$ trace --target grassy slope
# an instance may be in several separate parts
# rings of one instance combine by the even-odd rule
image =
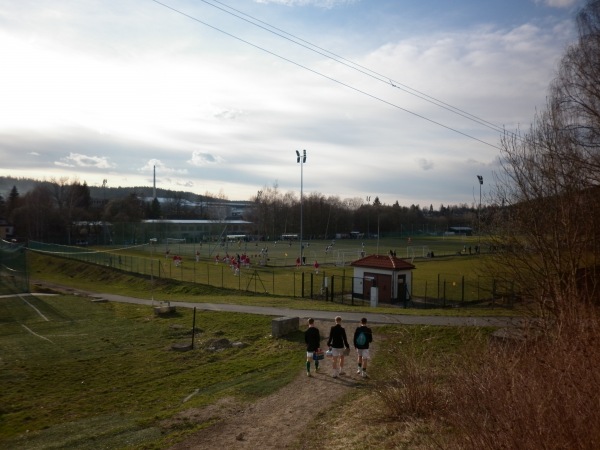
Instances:
[[[29,253],[30,278],[48,281],[94,292],[106,292],[142,298],[154,298],[158,300],[222,303],[229,303],[264,306],[282,306],[295,309],[315,309],[338,312],[367,310],[374,313],[420,315],[424,313],[422,309],[402,308],[387,306],[372,308],[365,306],[342,305],[323,301],[247,293],[234,290],[226,290],[200,284],[181,282],[166,279],[154,280],[154,288],[147,277],[109,269],[96,265],[82,263],[67,259],[42,255],[38,253]],[[514,310],[499,308],[493,310],[475,307],[467,308],[427,309],[426,315],[481,316],[512,316],[520,312]],[[425,263],[426,270],[435,271],[441,269],[469,270],[463,263],[449,262],[440,259],[438,267],[431,263]]]
[[[171,419],[184,410],[205,405],[230,396],[249,400],[269,393],[290,381],[302,364],[302,334],[297,333],[284,340],[270,338],[270,318],[227,313],[203,312],[196,315],[196,326],[202,331],[197,335],[196,348],[190,352],[170,351],[171,344],[191,341],[192,311],[183,310],[168,319],[154,317],[151,310],[143,306],[93,302],[78,296],[40,297],[26,303],[17,298],[2,300],[0,311],[0,358],[5,389],[0,394],[0,444],[13,448],[47,448],[51,444],[81,448],[159,448],[207,425]],[[147,298],[149,283],[147,279],[94,266],[56,258],[34,256],[30,258],[31,276],[92,291],[108,291]],[[342,310],[358,308],[321,302],[272,297],[247,296],[199,285],[163,281],[155,286],[157,294],[182,300],[219,301]],[[246,348],[212,352],[205,349],[209,341],[223,337],[248,344]],[[385,365],[385,353],[379,363]]]
[[[302,363],[301,332],[284,339],[271,339],[270,334],[270,318],[231,313],[205,312],[196,314],[196,348],[188,353],[171,351],[171,344],[191,341],[192,311],[182,311],[167,319],[154,317],[150,308],[134,305],[92,302],[88,299],[74,296],[27,298],[27,303],[18,298],[2,299],[0,330],[3,389],[1,394],[0,446],[15,448],[43,448],[51,442],[79,448],[93,447],[101,442],[110,447],[124,448],[126,443],[159,442],[177,435],[181,430],[160,428],[162,419],[169,418],[184,409],[200,406],[228,396],[249,400],[269,393],[290,381]],[[205,348],[211,340],[223,338],[243,342],[248,347],[212,352]],[[64,427],[78,429],[80,433],[59,433]],[[187,425],[188,431],[195,429],[199,425]]]

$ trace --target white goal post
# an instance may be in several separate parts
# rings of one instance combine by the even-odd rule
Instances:
[[[172,244],[177,244],[186,243],[186,239],[184,238],[166,238],[166,243],[167,245]]]
[[[335,266],[343,266],[361,258],[364,256],[362,250],[350,251],[346,251],[338,250],[336,253],[336,259]]]
[[[425,258],[430,256],[430,250],[428,246],[409,246],[407,247],[406,248],[406,258],[409,259],[413,259],[416,257],[420,257]]]

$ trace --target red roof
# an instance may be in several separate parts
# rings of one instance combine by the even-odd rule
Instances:
[[[414,265],[402,259],[389,255],[370,255],[355,261],[351,263],[351,266],[360,267],[392,270],[410,270],[415,268]]]

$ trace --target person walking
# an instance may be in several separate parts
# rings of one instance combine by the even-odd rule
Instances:
[[[345,330],[341,325],[342,319],[340,316],[335,316],[335,325],[331,327],[327,344],[330,350],[332,350],[333,364],[333,369],[332,376],[336,378],[343,373],[343,360],[344,350],[350,348],[347,338]]]
[[[372,341],[372,330],[367,325],[367,318],[362,318],[360,322],[360,326],[356,328],[353,341],[355,349],[357,350],[357,374],[361,375],[365,379],[367,376],[367,371],[368,361],[370,360],[369,345]]]
[[[308,322],[308,327],[304,334],[305,341],[306,345],[306,366],[307,376],[311,377],[311,361],[313,360],[313,356],[314,352],[320,348],[320,341],[321,341],[319,329],[314,326],[314,319],[309,317]],[[315,366],[315,372],[318,372],[319,368],[319,360],[314,360]]]

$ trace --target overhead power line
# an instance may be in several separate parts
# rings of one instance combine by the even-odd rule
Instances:
[[[333,60],[350,68],[416,97],[426,101],[446,110],[498,132],[503,133],[505,130],[501,127],[486,120],[443,101],[395,80],[335,53],[321,47],[293,34],[279,28],[230,6],[218,0],[200,0],[204,3],[220,10],[260,28],[285,39],[309,50]],[[232,10],[246,17],[240,16],[231,12]],[[213,3],[221,5],[225,8],[222,8]]]
[[[248,45],[333,82],[366,96],[412,115],[426,121],[486,145],[498,149],[502,148],[452,127],[405,108],[401,106],[348,84],[272,51],[233,34],[164,3],[158,0],[150,0],[155,3],[187,18]],[[388,78],[384,80],[379,78],[383,76],[321,48],[309,43],[307,44],[335,56],[336,59],[320,52],[316,52],[354,69],[385,82],[398,89],[402,90],[439,106],[492,129],[497,132],[505,132],[501,128],[436,99],[406,86],[403,90],[399,86],[405,87],[400,83],[394,84],[392,80]],[[310,50],[315,51],[282,35],[280,36]],[[232,14],[204,0],[200,1]],[[273,32],[255,23],[253,24],[268,31]],[[234,16],[251,23],[247,20],[234,14]],[[378,76],[366,74],[366,70]],[[353,67],[343,61],[357,66]],[[294,35],[287,33],[290,37]]]

